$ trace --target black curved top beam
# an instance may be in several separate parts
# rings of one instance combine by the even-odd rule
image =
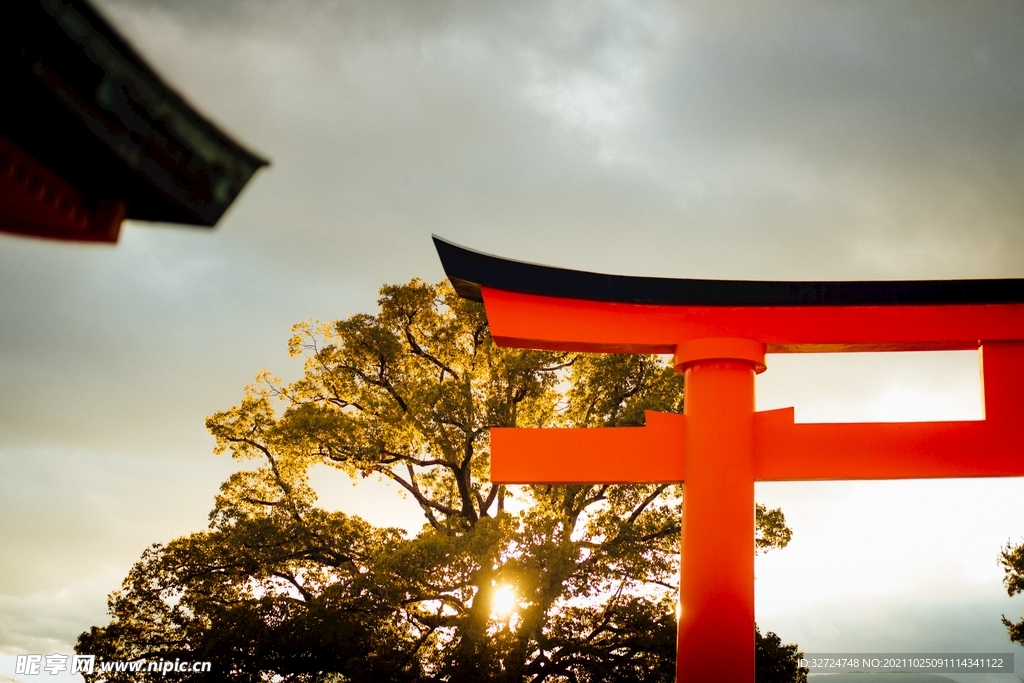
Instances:
[[[614,302],[681,305],[728,306],[818,306],[992,304],[1024,303],[1024,279],[933,280],[919,281],[759,281],[683,279],[613,275],[558,268],[506,259],[467,249],[434,235],[433,240],[446,274],[459,295],[470,300],[482,301],[481,286],[509,291],[555,297]]]

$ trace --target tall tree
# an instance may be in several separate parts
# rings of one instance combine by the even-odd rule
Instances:
[[[236,407],[209,417],[207,425],[216,440],[216,451],[257,465],[231,475],[216,498],[208,530],[149,548],[109,602],[111,623],[81,634],[77,650],[109,660],[209,660],[213,673],[97,673],[90,680],[314,681],[673,681],[681,487],[673,485],[507,487],[489,484],[489,427],[639,425],[645,410],[680,411],[683,379],[657,356],[600,356],[497,348],[492,342],[481,305],[458,298],[448,285],[414,282],[382,288],[378,315],[357,315],[328,325],[298,324],[289,343],[290,354],[306,359],[302,378],[287,384],[264,372]],[[325,464],[356,478],[382,476],[398,486],[420,506],[425,524],[415,536],[373,526],[356,517],[319,508],[307,477],[310,467]],[[785,546],[791,536],[781,511],[756,506],[760,550]],[[784,659],[794,654],[769,644],[769,650]]]

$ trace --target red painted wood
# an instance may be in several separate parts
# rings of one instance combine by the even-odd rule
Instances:
[[[628,483],[680,482],[685,479],[684,446],[684,415],[648,412],[645,427],[570,429],[537,429],[491,428],[491,481],[502,484],[541,484]]]
[[[680,605],[677,638],[677,681],[754,681],[754,554],[755,534],[753,456],[754,364],[748,360],[714,358],[687,364],[684,377],[687,385],[685,451],[688,455],[684,487],[681,542]]]
[[[646,427],[593,429],[492,429],[492,480],[497,483],[605,483],[684,482],[677,682],[754,681],[754,481],[1024,476],[1024,418],[1020,410],[1024,363],[1024,304],[806,307],[710,307],[625,304],[551,298],[482,289],[493,336],[499,344],[519,347],[627,353],[675,353],[675,369],[685,374],[686,396],[684,416],[648,413]],[[792,409],[754,413],[754,374],[764,369],[764,352],[966,349],[981,348],[986,419],[976,421],[904,423],[794,424]]]
[[[1024,342],[985,342],[982,347],[983,385],[986,419],[977,421],[851,424],[793,424],[793,409],[757,413],[754,445],[755,475],[758,481],[985,477],[1024,476],[1024,418],[1021,414],[1020,398],[1024,380]]]
[[[741,338],[766,344],[768,353],[846,351],[946,350],[978,348],[980,340],[999,341],[1024,339],[1024,304],[794,307],[750,307],[678,306],[611,303],[545,297],[501,291],[482,287],[493,338],[501,345],[528,348],[616,353],[673,353],[680,342],[709,338]]]
[[[38,237],[91,242],[116,242],[128,205],[120,200],[106,202],[96,207],[86,206],[77,190],[5,137],[0,134],[0,231]]]

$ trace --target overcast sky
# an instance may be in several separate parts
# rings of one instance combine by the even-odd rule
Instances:
[[[502,2],[271,0],[96,0],[98,7],[187,99],[273,165],[259,173],[214,231],[130,223],[116,247],[61,244],[0,235],[0,672],[16,653],[68,652],[78,632],[105,621],[105,600],[146,546],[204,527],[215,492],[235,464],[213,455],[203,418],[234,404],[262,367],[289,378],[301,371],[284,348],[293,323],[373,311],[381,284],[442,277],[430,233],[491,253],[554,265],[625,274],[746,279],[880,279],[1024,277],[1024,3],[1016,2]],[[796,535],[790,548],[758,561],[758,620],[808,651],[1015,651],[998,617],[1024,615],[1024,600],[1005,597],[995,559],[1001,543],[1024,536],[1024,484],[1006,481],[759,485],[761,500],[784,508]],[[759,385],[759,406],[795,405],[805,420],[980,417],[976,353],[927,355],[771,358]],[[398,519],[342,480],[324,478],[324,500],[382,523]]]

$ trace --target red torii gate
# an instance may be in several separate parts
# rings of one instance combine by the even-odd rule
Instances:
[[[683,415],[647,412],[645,427],[573,429],[494,428],[491,434],[491,480],[503,484],[684,483],[677,663],[677,682],[754,682],[754,481],[836,480],[1024,476],[1024,420],[1018,414],[1024,386],[1024,280],[853,282],[771,282],[688,280],[618,276],[572,271],[507,260],[465,249],[433,237],[447,275],[461,296],[484,302],[494,341],[504,346],[593,352],[674,354],[674,368],[685,376],[686,397]],[[754,375],[765,370],[765,353],[951,350],[981,350],[985,419],[976,421],[897,423],[794,424],[793,408],[754,412]]]

